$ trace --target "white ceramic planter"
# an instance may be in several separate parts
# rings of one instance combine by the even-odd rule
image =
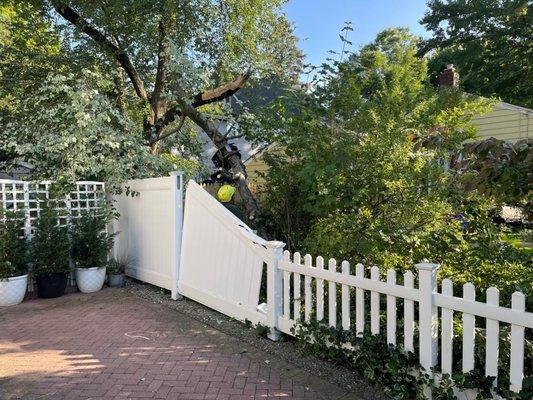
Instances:
[[[80,291],[84,293],[90,293],[100,291],[104,283],[106,275],[106,267],[95,267],[93,268],[75,268],[75,276],[77,285]]]
[[[18,304],[22,302],[27,290],[28,274],[20,276],[13,277],[2,280],[0,280],[0,306],[10,306]]]

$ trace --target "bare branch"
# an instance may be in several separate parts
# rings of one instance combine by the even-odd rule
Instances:
[[[197,94],[194,98],[193,105],[196,107],[206,104],[219,101],[229,97],[235,93],[243,87],[250,75],[250,70],[245,75],[239,75],[232,81],[226,84],[210,90]]]
[[[237,76],[233,81],[214,89],[199,93],[194,96],[192,106],[195,108],[211,103],[220,101],[230,97],[243,87],[251,74],[250,70],[243,75]],[[177,105],[167,111],[163,117],[158,119],[155,125],[157,130],[161,129],[165,126],[174,121],[177,117],[181,115],[181,108]]]

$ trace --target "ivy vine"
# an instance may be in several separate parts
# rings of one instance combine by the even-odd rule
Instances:
[[[395,346],[388,344],[384,335],[373,335],[368,332],[359,337],[354,330],[346,331],[334,328],[321,321],[314,321],[307,323],[298,323],[293,330],[300,346],[304,351],[331,362],[338,363],[356,370],[364,377],[372,382],[379,383],[387,396],[397,399],[426,399],[425,390],[431,390],[432,398],[438,400],[448,400],[457,399],[454,388],[460,391],[471,389],[477,390],[477,399],[493,399],[495,393],[505,398],[514,399],[533,399],[533,380],[531,376],[524,378],[522,390],[518,393],[511,392],[508,388],[509,384],[508,373],[498,377],[498,385],[493,387],[494,377],[486,377],[483,370],[477,367],[480,355],[476,353],[476,368],[468,373],[441,374],[440,379],[433,379],[434,374],[440,374],[439,368],[435,368],[430,373],[423,369],[414,353],[406,351],[402,345]],[[507,352],[504,345],[502,353]]]

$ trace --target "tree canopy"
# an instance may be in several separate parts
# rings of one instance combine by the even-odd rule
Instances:
[[[439,75],[445,64],[452,63],[456,65],[461,76],[461,86],[468,92],[489,97],[498,97],[507,102],[529,108],[533,107],[532,71],[533,59],[533,7],[529,0],[432,0],[428,2],[429,8],[421,22],[433,35],[430,39],[426,40],[421,47],[421,52],[432,55],[429,65],[434,78]]]
[[[32,158],[29,152],[43,150],[36,146],[23,146],[42,133],[33,119],[38,111],[49,116],[47,128],[55,130],[46,134],[63,140],[63,147],[72,139],[74,127],[72,116],[78,115],[72,104],[61,104],[68,96],[58,97],[55,102],[45,101],[47,88],[61,75],[80,91],[72,96],[81,96],[82,92],[102,106],[102,95],[107,96],[106,115],[120,113],[123,123],[106,126],[108,133],[115,130],[118,136],[127,134],[138,146],[143,146],[156,157],[175,145],[186,153],[198,145],[192,138],[192,130],[204,130],[230,164],[229,173],[241,192],[249,215],[259,212],[246,184],[246,172],[239,157],[231,152],[228,144],[231,139],[221,133],[208,115],[228,113],[228,108],[219,102],[230,97],[248,82],[268,77],[288,82],[297,76],[301,60],[291,25],[281,11],[283,0],[197,0],[182,2],[163,0],[139,0],[135,1],[111,0],[100,2],[77,0],[25,1],[9,0],[2,9],[2,18],[7,22],[0,34],[9,40],[1,41],[3,58],[0,67],[2,83],[2,123],[11,127],[1,149],[2,159],[21,157]],[[95,124],[108,124],[109,120],[90,114],[92,127],[84,132],[105,132]],[[38,103],[41,108],[24,107],[27,101]],[[74,167],[69,170],[80,172],[88,167]],[[83,111],[91,113],[101,109],[89,107]],[[63,163],[73,161],[61,157],[55,161]],[[97,134],[89,140],[99,141]],[[41,171],[53,171],[52,164],[48,168]]]
[[[314,92],[304,97],[300,92],[290,93],[272,104],[265,118],[275,141],[280,144],[265,155],[269,168],[263,202],[265,229],[270,229],[274,237],[286,241],[291,249],[374,265],[403,269],[425,259],[443,264],[443,274],[462,274],[461,279],[478,279],[479,270],[473,271],[472,265],[483,265],[482,271],[492,271],[493,276],[479,283],[480,287],[501,280],[506,282],[511,292],[526,282],[520,275],[524,268],[504,256],[498,231],[491,222],[492,199],[476,190],[465,190],[454,170],[447,169],[450,151],[460,149],[464,140],[475,138],[475,128],[468,124],[473,116],[486,110],[491,102],[465,95],[457,88],[435,87],[429,82],[426,60],[416,56],[418,40],[404,29],[389,29],[380,33],[373,42],[340,61],[332,61],[319,72],[321,78]],[[506,263],[506,270],[495,273],[499,263]]]

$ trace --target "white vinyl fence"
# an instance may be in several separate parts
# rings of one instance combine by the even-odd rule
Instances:
[[[261,280],[264,263],[273,258],[271,244],[259,237],[248,227],[194,181],[189,181],[187,188],[186,195],[179,287],[180,294],[193,299],[218,311],[242,320],[246,319],[254,323],[266,324],[266,315],[257,309],[259,300]]]
[[[487,302],[476,301],[476,288],[470,283],[463,285],[463,297],[454,297],[451,280],[445,279],[438,288],[436,278],[437,264],[424,263],[415,265],[417,274],[409,271],[399,278],[394,270],[387,271],[385,280],[381,280],[379,267],[371,267],[369,272],[359,263],[352,270],[347,260],[339,264],[333,259],[326,261],[321,257],[302,256],[298,253],[283,252],[284,243],[265,241],[253,233],[249,228],[194,182],[190,182],[187,187],[179,287],[180,293],[234,318],[265,324],[271,328],[269,338],[276,340],[280,332],[294,336],[293,329],[298,321],[307,322],[314,318],[338,329],[353,330],[361,336],[366,330],[373,334],[384,334],[389,344],[396,345],[400,336],[406,349],[418,355],[420,364],[428,371],[437,364],[440,339],[440,365],[442,373],[452,373],[452,360],[454,339],[462,342],[462,372],[468,372],[474,368],[474,359],[476,318],[486,319],[486,357],[484,365],[486,376],[498,376],[500,324],[511,325],[510,390],[521,391],[523,381],[525,329],[533,329],[533,313],[525,312],[525,296],[517,291],[512,297],[512,308],[499,307],[499,297],[497,288],[487,289]],[[267,267],[267,305],[258,305],[259,290],[263,265]],[[462,313],[462,337],[454,338],[454,313]],[[380,323],[381,299],[385,300],[386,323]],[[397,328],[403,322],[403,331],[399,332]],[[419,337],[415,341],[415,328]]]
[[[169,290],[173,299],[178,297],[177,288],[183,212],[183,179],[181,173],[174,173],[166,177],[131,180],[125,183],[123,187],[129,191],[114,197],[115,201],[114,205],[119,214],[118,220],[114,220],[113,231],[118,233],[116,237],[113,251],[116,258],[127,262],[126,275]]]
[[[1,207],[4,211],[23,212],[25,219],[24,230],[27,238],[31,238],[33,234],[34,225],[40,214],[41,208],[41,203],[46,199],[51,198],[50,190],[52,183],[51,181],[34,182],[4,179],[0,179],[0,195]],[[79,217],[83,213],[88,211],[99,210],[105,201],[105,184],[102,182],[90,181],[80,181],[75,184],[73,191],[64,196],[64,198],[55,198],[59,201],[55,204],[59,211],[60,216],[58,220],[58,224],[63,226],[67,225],[70,219]],[[28,282],[28,290],[33,291],[34,282],[30,279]],[[75,285],[74,276],[72,273],[69,280],[69,285]]]
[[[440,356],[442,373],[458,372],[452,370],[453,312],[462,313],[462,353],[462,372],[474,370],[474,345],[476,317],[486,319],[486,349],[485,370],[486,376],[498,376],[499,341],[500,323],[511,324],[510,390],[521,391],[523,379],[525,328],[533,329],[533,313],[525,312],[525,295],[516,291],[512,297],[512,308],[499,307],[499,290],[495,288],[487,289],[487,303],[475,301],[476,289],[470,282],[463,286],[463,297],[453,297],[452,282],[448,279],[444,279],[439,290],[436,279],[437,264],[423,263],[415,265],[418,275],[418,286],[411,271],[404,273],[401,285],[397,280],[396,272],[388,269],[385,281],[380,280],[379,267],[370,268],[370,276],[365,276],[365,269],[362,264],[357,264],[352,275],[348,261],[343,261],[340,266],[332,258],[326,264],[321,256],[314,260],[307,254],[302,261],[300,253],[294,253],[292,259],[286,250],[269,269],[269,298],[268,309],[272,311],[269,317],[269,325],[292,336],[292,329],[298,321],[309,322],[312,314],[317,320],[327,322],[330,326],[345,330],[354,329],[361,336],[365,329],[365,317],[370,313],[370,333],[375,334],[385,334],[389,344],[397,345],[397,301],[403,300],[403,344],[406,350],[418,353],[420,364],[428,371],[437,364],[438,356],[437,352],[440,329],[441,352]],[[386,326],[380,326],[380,296],[386,296]],[[415,348],[414,338],[415,320],[418,324],[419,338],[418,348]],[[365,304],[365,291],[370,293],[370,305]],[[418,320],[415,314],[414,302],[418,302]],[[327,298],[324,298],[324,286],[328,286]],[[354,299],[351,292],[355,292],[355,308],[351,303]],[[337,322],[337,315],[342,317]]]
[[[120,215],[119,219],[113,221],[113,231],[117,233],[113,250],[114,256],[130,262],[126,272],[131,277],[171,290],[173,299],[178,296],[177,285],[183,214],[183,184],[181,172],[166,177],[132,180],[125,183],[128,192],[113,197],[113,204]],[[49,181],[36,182],[0,179],[0,207],[5,211],[23,212],[25,217],[24,232],[27,238],[31,239],[35,222],[40,214],[42,201],[52,198],[51,188],[53,183]],[[61,198],[54,198],[59,213],[58,224],[66,226],[72,218],[76,218],[86,212],[101,209],[106,201],[105,183],[101,182],[81,181],[74,184],[74,190]],[[34,291],[34,281],[30,278],[28,285],[28,291]],[[72,273],[68,282],[72,287],[76,284]]]

